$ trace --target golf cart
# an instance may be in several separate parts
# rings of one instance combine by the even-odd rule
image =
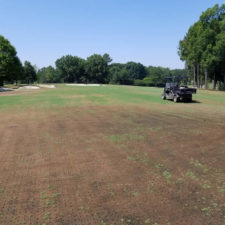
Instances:
[[[196,94],[197,90],[196,88],[189,88],[188,86],[184,85],[180,85],[181,81],[181,78],[184,80],[185,77],[170,77],[166,79],[168,80],[167,81],[164,90],[162,94],[162,98],[163,100],[170,99],[174,101],[175,102],[181,101],[186,102],[191,102],[192,100],[192,94]],[[178,80],[176,83],[175,80]]]

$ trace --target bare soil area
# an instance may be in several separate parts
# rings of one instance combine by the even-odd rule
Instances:
[[[155,110],[143,106],[112,106],[80,106],[46,111],[27,109],[16,113],[11,110],[7,112],[0,112],[0,225],[9,225],[27,224],[34,225],[123,225],[140,225],[144,224],[159,225],[204,225],[220,225],[225,224],[225,123],[218,124],[217,120],[224,119],[222,114],[215,120],[206,114],[196,113],[189,116],[164,113],[159,109]]]

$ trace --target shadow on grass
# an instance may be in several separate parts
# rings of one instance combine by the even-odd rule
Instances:
[[[193,101],[180,101],[176,102],[176,104],[179,103],[190,104],[194,104],[199,103],[197,104],[202,104],[202,102],[195,100],[191,100]],[[168,99],[170,101],[174,101],[172,99]]]
[[[186,103],[192,104],[197,103],[202,104],[202,102],[195,100],[190,101],[192,102],[183,102]]]

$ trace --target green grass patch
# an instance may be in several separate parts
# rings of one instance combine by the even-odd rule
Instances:
[[[46,212],[48,213],[45,213],[44,217],[42,218],[46,220],[50,219],[51,214],[49,213],[51,212]]]
[[[56,107],[72,106],[95,105],[106,105],[119,104],[130,103],[136,104],[151,103],[170,104],[170,102],[161,101],[160,94],[163,89],[143,87],[123,86],[109,86],[111,85],[96,87],[71,87],[64,85],[56,85],[57,89],[41,89],[37,91],[26,91],[26,93],[18,91],[13,95],[6,96],[0,95],[0,108],[3,109],[14,107],[16,108],[23,109],[30,107],[35,108],[41,108],[50,109]],[[95,113],[93,110],[91,113]]]
[[[196,167],[201,169],[204,173],[208,172],[209,168],[208,170],[207,166],[201,163],[197,160],[192,159],[191,161],[190,159],[190,164],[195,166]]]
[[[118,144],[122,144],[126,142],[129,142],[135,140],[144,140],[144,136],[135,134],[116,134],[114,135],[114,134],[107,137],[111,143],[112,142]]]
[[[14,94],[8,96],[0,94],[0,109],[2,110],[10,108],[21,110],[31,107],[37,109],[46,109],[59,108],[67,106],[74,106],[97,105],[110,105],[139,104],[144,104],[145,106],[160,105],[170,105],[175,104],[171,101],[164,101],[160,98],[163,90],[162,88],[146,87],[128,86],[110,85],[95,87],[84,87],[68,86],[61,84],[57,85],[55,89],[43,89],[32,91],[18,91]],[[197,95],[194,95],[194,99],[200,102],[204,102],[204,104],[211,105],[215,103],[225,104],[225,92],[213,91],[215,92],[210,91],[198,90]],[[184,104],[176,104],[178,105],[183,107]],[[95,114],[94,110],[89,113]],[[187,106],[185,110],[189,110]]]

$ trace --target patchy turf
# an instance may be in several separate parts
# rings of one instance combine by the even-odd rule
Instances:
[[[25,92],[17,92],[0,95],[0,175],[0,225],[16,225],[20,224],[45,225],[80,225],[84,224],[121,225],[140,225],[145,224],[156,225],[173,224],[186,225],[193,224],[198,225],[225,224],[225,118],[225,93],[217,92],[202,91],[196,96],[194,104],[184,103],[175,104],[171,101],[164,101],[160,99],[161,89],[153,88],[107,86],[101,87],[66,87],[59,84],[56,89]]]

